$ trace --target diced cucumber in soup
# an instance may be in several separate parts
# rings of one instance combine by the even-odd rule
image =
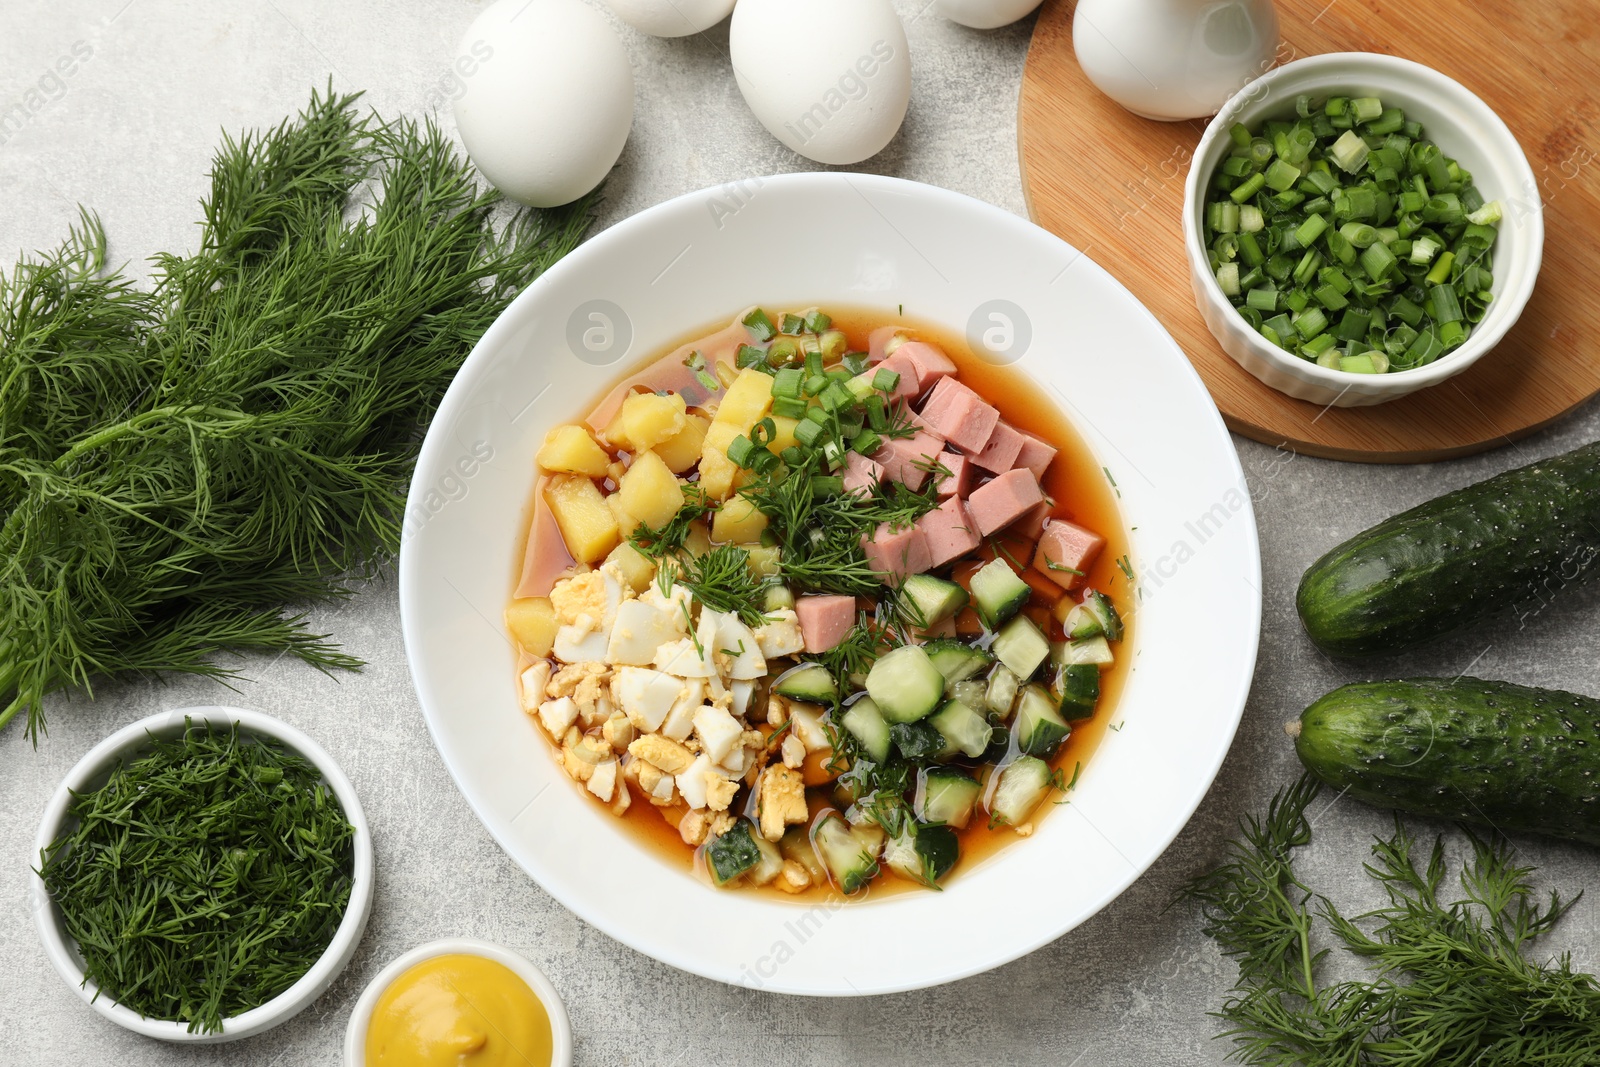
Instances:
[[[1010,718],[1022,682],[1015,673],[1002,664],[997,666],[989,676],[985,693],[985,702],[989,710],[1000,716],[1004,720]]]
[[[857,740],[863,750],[874,762],[882,763],[888,759],[891,742],[889,725],[879,713],[876,703],[869,697],[864,696],[853,703],[843,713],[840,722],[844,729]]]
[[[1059,642],[1053,646],[1053,654],[1056,664],[1063,667],[1075,664],[1093,664],[1099,666],[1108,666],[1114,662],[1114,657],[1110,646],[1105,637],[1101,636],[1086,640]]]
[[[902,820],[898,833],[888,839],[884,852],[884,860],[887,866],[898,875],[923,885],[932,887],[955,866],[960,854],[958,839],[954,831],[947,826],[937,825],[921,825],[910,819]]]
[[[958,700],[950,700],[927,721],[942,735],[943,744],[939,753],[939,758],[949,758],[959,753],[974,759],[981,756],[990,744],[992,731],[987,719],[967,705]]]
[[[1055,693],[1062,716],[1069,721],[1087,718],[1092,716],[1100,695],[1100,666],[1093,664],[1073,664],[1060,669],[1057,676]]]
[[[1051,788],[1052,772],[1047,763],[1033,756],[1022,755],[1001,771],[989,807],[994,821],[1003,825],[1018,826],[1026,822]]]
[[[704,857],[713,882],[718,886],[725,886],[762,862],[763,854],[756,842],[758,835],[752,833],[750,822],[740,819],[730,828],[704,845]]]
[[[903,758],[911,762],[925,762],[941,758],[947,744],[945,736],[928,721],[918,721],[911,723],[895,723],[890,725],[890,736]]]
[[[824,704],[832,703],[837,694],[837,687],[832,675],[827,669],[819,664],[803,664],[786,672],[775,681],[772,688],[775,693],[785,697],[809,703]]]
[[[1018,749],[1025,754],[1043,759],[1051,759],[1070,734],[1071,728],[1058,709],[1057,704],[1043,688],[1037,685],[1028,685],[1022,689],[1013,730]]]
[[[925,822],[946,824],[959,829],[966,826],[982,791],[982,785],[971,776],[955,768],[935,766],[926,768],[919,773],[913,809],[919,819]]]
[[[974,574],[970,582],[973,605],[984,625],[993,631],[1018,613],[1031,596],[1031,589],[1002,558],[997,557]]]
[[[993,662],[993,657],[983,650],[951,639],[941,639],[928,642],[922,646],[931,661],[944,677],[947,691],[959,682],[975,677]]]
[[[845,894],[856,893],[878,874],[878,864],[846,821],[837,812],[828,812],[817,820],[811,832],[812,845],[834,884]]]
[[[937,709],[944,696],[945,679],[921,646],[905,645],[887,652],[876,660],[867,676],[866,687],[883,718],[890,723],[911,723],[927,717]]]
[[[926,627],[933,627],[952,617],[969,604],[969,594],[956,583],[927,574],[916,574],[906,578],[902,587],[902,594],[914,604]]]
[[[1029,679],[1050,656],[1050,644],[1047,638],[1032,621],[1024,616],[1018,616],[1003,626],[994,639],[992,647],[995,657],[1021,679]]]

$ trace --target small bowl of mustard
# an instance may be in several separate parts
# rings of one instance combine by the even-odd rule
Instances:
[[[572,1067],[571,1026],[558,992],[545,974],[525,957],[505,947],[477,940],[457,938],[435,941],[410,950],[387,965],[366,987],[352,1012],[344,1042],[344,1067],[421,1067],[438,1063],[459,1064],[463,1067]]]

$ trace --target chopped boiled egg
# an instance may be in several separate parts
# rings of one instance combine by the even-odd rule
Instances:
[[[616,671],[614,690],[620,708],[632,723],[645,733],[652,733],[659,730],[675,704],[683,694],[684,681],[662,672],[641,667],[623,666]]]
[[[767,614],[768,621],[754,630],[757,645],[762,655],[768,660],[798,653],[804,650],[805,643],[796,612],[791,609],[781,609]]]
[[[694,731],[700,740],[703,752],[714,763],[721,763],[740,740],[744,728],[727,710],[710,704],[701,707],[694,715]]]
[[[684,616],[672,607],[655,605],[642,600],[627,600],[619,606],[611,631],[605,659],[609,663],[641,666],[652,663],[660,646],[682,638],[684,634]]]

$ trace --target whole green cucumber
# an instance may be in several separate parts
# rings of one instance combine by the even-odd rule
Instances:
[[[1396,515],[1334,548],[1306,570],[1297,592],[1297,608],[1305,630],[1316,645],[1328,654],[1356,658],[1398,653],[1469,626],[1499,612],[1538,610],[1563,588],[1593,576],[1600,560],[1600,441],[1567,453],[1501,474]]]
[[[1350,684],[1330,692],[1308,707],[1297,724],[1289,724],[1299,758],[1317,778],[1367,804],[1492,827],[1600,844],[1600,700],[1565,692],[1463,677],[1459,679],[1418,679]]]

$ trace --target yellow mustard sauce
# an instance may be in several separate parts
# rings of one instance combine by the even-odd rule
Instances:
[[[386,988],[376,1004],[367,1030],[365,1064],[369,1067],[550,1067],[552,1060],[552,1030],[546,1007],[523,979],[499,962],[469,954],[449,954],[426,959],[403,972]]]

